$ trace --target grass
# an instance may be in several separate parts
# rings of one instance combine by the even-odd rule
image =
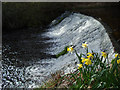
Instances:
[[[73,85],[71,84],[75,82],[75,78],[70,75],[73,74],[73,73],[72,73],[65,75],[64,76],[64,72],[60,71],[57,72],[51,75],[52,77],[48,80],[45,82],[44,83],[40,88],[36,88],[35,90],[43,88],[69,88],[70,85]],[[76,73],[75,77],[77,77],[80,73]],[[75,72],[77,72],[77,69],[74,73],[75,75]]]

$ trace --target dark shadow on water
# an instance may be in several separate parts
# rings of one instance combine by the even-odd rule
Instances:
[[[47,59],[55,58],[55,56],[47,53],[47,49],[49,49],[51,47],[52,43],[47,43],[45,42],[51,38],[49,38],[45,37],[47,38],[41,36],[41,33],[44,33],[39,30],[41,29],[26,29],[28,30],[23,30],[22,32],[20,31],[14,32],[10,34],[4,34],[3,37],[3,41],[4,39],[3,43],[2,54],[3,54],[2,58],[3,60],[3,64],[12,65],[16,65],[14,66],[20,67],[25,66],[25,67],[30,65],[34,63],[42,60]]]

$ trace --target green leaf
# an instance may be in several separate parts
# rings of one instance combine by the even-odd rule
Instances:
[[[114,58],[111,62],[111,64],[114,64],[115,63],[115,59]]]
[[[88,83],[88,87],[94,80],[94,77],[93,79],[92,77]]]
[[[75,49],[75,53],[78,58],[80,63],[82,63],[82,58],[81,60],[82,54],[80,54],[80,57],[78,54],[76,50]]]
[[[62,51],[56,55],[56,59],[57,58],[68,53],[67,48],[70,46],[66,46],[63,51]]]
[[[96,90],[96,87],[97,89],[99,85],[100,87],[100,82],[96,82],[92,87],[93,90],[95,89]]]
[[[112,68],[111,73],[115,73],[114,72],[117,67],[117,60],[119,59],[118,56],[115,58],[115,63],[114,63]]]
[[[100,73],[100,77],[101,76],[105,73],[103,72],[107,72],[107,69],[103,69]]]
[[[98,76],[98,74],[94,74],[90,77],[94,78]]]
[[[80,88],[80,89],[84,87],[84,84],[82,84]]]
[[[87,46],[86,52],[88,53],[88,48]]]

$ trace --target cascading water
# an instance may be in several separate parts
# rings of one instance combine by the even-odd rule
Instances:
[[[39,38],[39,36],[45,38],[50,38],[47,40],[41,42],[45,42],[42,44],[49,45],[48,47],[41,49],[42,50],[47,54],[45,55],[54,55],[60,52],[64,49],[64,47],[73,44],[71,45],[75,45],[75,49],[76,49],[78,53],[85,53],[85,50],[81,47],[82,43],[87,42],[88,42],[89,51],[92,50],[95,52],[107,51],[105,52],[109,53],[109,58],[112,59],[114,54],[114,48],[108,35],[106,32],[106,30],[102,24],[100,22],[93,18],[89,16],[84,15],[79,13],[69,13],[65,12],[67,13],[62,14],[62,17],[57,19],[60,19],[59,23],[58,20],[54,20],[51,24],[49,29],[46,30],[46,32],[35,36]],[[56,59],[57,58],[44,58],[40,60],[38,57],[36,62],[32,65],[20,68],[14,66],[10,64],[11,62],[4,63],[3,66],[3,87],[35,87],[40,86],[43,81],[52,73],[56,72],[58,70],[62,70],[66,73],[72,72],[76,70],[77,68],[76,64],[79,63],[77,58],[73,51],[72,55],[71,53],[70,53],[63,55]],[[9,61],[7,58],[9,59],[9,57],[4,57],[3,63],[5,59],[6,60]],[[6,46],[3,51],[3,53],[6,49]],[[19,58],[15,59],[19,61]],[[14,73],[10,73],[10,69],[12,72]]]

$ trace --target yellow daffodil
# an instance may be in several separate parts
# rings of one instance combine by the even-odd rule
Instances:
[[[91,60],[87,58],[88,59],[86,59],[82,57],[81,60],[82,58],[82,63],[86,62],[84,63],[87,65],[91,65],[92,64]]]
[[[87,42],[83,43],[82,46],[83,48],[87,48],[88,46]]]
[[[77,64],[78,68],[79,69],[83,67],[83,65],[81,64]]]
[[[115,59],[118,55],[118,58],[120,58],[120,56],[117,52],[117,54],[115,54]]]
[[[101,52],[103,57],[106,58],[107,54],[108,53],[102,52]]]
[[[87,55],[88,59],[93,58],[93,57],[92,53],[87,53],[88,57]]]
[[[82,57],[81,60],[82,58],[82,63],[84,63],[86,61],[85,58]]]
[[[117,54],[119,53],[115,54],[115,58],[119,55]]]
[[[74,50],[73,47],[69,47],[68,46],[67,51],[72,52]]]
[[[120,64],[120,58],[118,61],[117,59],[117,64]]]
[[[92,63],[90,59],[86,59],[85,65],[86,64],[87,65],[91,65]]]

